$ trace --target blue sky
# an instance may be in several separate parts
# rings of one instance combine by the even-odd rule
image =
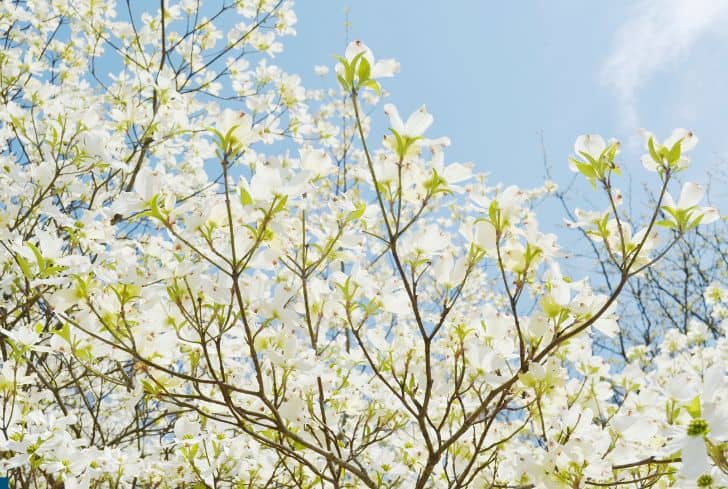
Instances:
[[[556,182],[564,186],[571,176],[566,162],[576,136],[591,131],[623,140],[622,166],[633,175],[633,192],[652,175],[641,169],[641,142],[635,130],[642,126],[665,138],[675,126],[692,128],[701,140],[693,155],[694,167],[685,177],[708,184],[707,170],[728,169],[728,93],[728,66],[724,63],[728,50],[722,27],[728,19],[728,2],[709,0],[614,1],[598,2],[532,0],[524,2],[380,0],[310,0],[297,2],[298,36],[285,40],[286,51],[275,59],[285,70],[301,73],[308,87],[322,86],[312,69],[315,64],[333,65],[333,54],[342,53],[345,45],[345,10],[349,8],[350,38],[364,40],[378,58],[397,58],[402,70],[395,78],[382,80],[393,102],[405,115],[424,103],[436,118],[428,136],[450,136],[449,161],[473,161],[479,170],[491,172],[492,181],[533,187],[543,179],[543,155],[539,138],[542,132]],[[713,187],[715,197],[726,192]]]

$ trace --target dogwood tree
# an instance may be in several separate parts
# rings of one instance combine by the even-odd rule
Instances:
[[[618,334],[617,300],[630,281],[647,273],[687,232],[718,217],[716,209],[701,206],[703,188],[691,182],[675,189],[674,177],[686,167],[697,136],[680,128],[664,141],[646,134],[644,165],[657,199],[640,225],[621,208],[619,142],[594,135],[578,136],[569,165],[590,183],[604,207],[576,212],[573,224],[593,239],[613,266],[611,294],[597,293],[587,276],[566,276],[556,235],[541,232],[531,204],[556,188],[552,181],[537,190],[491,184],[469,164],[447,161],[448,138],[430,134],[433,117],[424,106],[404,118],[386,98],[386,79],[399,71],[395,60],[379,59],[359,40],[348,45],[332,71],[317,67],[332,88],[307,91],[299,78],[272,63],[297,21],[289,0],[210,2],[161,0],[158,5],[88,0],[27,0],[0,4],[0,141],[0,286],[4,298],[0,312],[0,469],[8,471],[16,487],[462,488],[725,487],[728,470],[727,345],[722,331],[712,339],[681,330],[668,330],[654,357],[634,355],[618,371],[592,349],[593,338]],[[370,129],[373,117],[390,123],[385,134]],[[714,307],[721,308],[721,293],[709,292]]]

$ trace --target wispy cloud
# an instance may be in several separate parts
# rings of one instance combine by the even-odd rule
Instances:
[[[613,89],[618,100],[625,125],[633,127],[639,125],[639,116],[636,102],[641,88],[660,70],[686,57],[699,40],[706,36],[723,30],[728,19],[728,2],[721,0],[640,0],[631,6],[631,13],[615,34],[613,48],[602,68],[602,79],[605,84]]]

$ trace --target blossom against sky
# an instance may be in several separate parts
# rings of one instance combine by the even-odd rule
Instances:
[[[490,171],[493,181],[537,185],[543,177],[542,135],[556,181],[566,185],[569,175],[565,163],[576,135],[588,131],[623,140],[622,165],[635,179],[635,190],[647,178],[639,161],[643,143],[636,129],[645,126],[664,139],[674,127],[691,128],[702,140],[693,157],[694,167],[688,177],[705,179],[704,171],[719,169],[728,157],[727,124],[724,115],[728,107],[728,71],[722,61],[728,53],[728,43],[720,28],[728,14],[728,3],[702,0],[688,2],[651,0],[603,2],[534,1],[528,2],[487,2],[464,0],[457,2],[369,0],[365,1],[297,2],[298,38],[289,40],[277,61],[286,69],[307,75],[307,86],[321,86],[312,68],[317,64],[333,65],[333,46],[346,46],[346,9],[350,23],[349,39],[363,39],[379,57],[396,59],[402,65],[399,75],[383,84],[402,113],[411,113],[424,103],[434,116],[433,133],[450,135],[452,143],[447,156],[454,161],[473,161],[479,170]],[[710,190],[711,198],[720,197],[721,189]]]

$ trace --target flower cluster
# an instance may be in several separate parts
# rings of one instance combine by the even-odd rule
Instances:
[[[593,135],[578,137],[571,163],[605,200],[604,210],[578,211],[575,223],[609,258],[617,285],[605,294],[590,276],[568,276],[557,237],[540,229],[533,203],[556,190],[553,181],[535,189],[490,184],[470,163],[447,161],[448,138],[430,136],[433,117],[424,106],[403,118],[380,84],[399,70],[395,60],[378,60],[360,40],[350,44],[331,75],[338,88],[306,90],[299,77],[271,64],[297,19],[287,0],[237,0],[212,13],[195,1],[161,1],[161,8],[117,15],[115,2],[36,0],[0,4],[0,105],[0,294],[0,472],[8,471],[20,487],[350,487],[383,488],[497,487],[548,488],[649,484],[653,487],[724,487],[728,470],[727,349],[724,337],[710,338],[698,327],[664,335],[654,357],[635,347],[625,368],[617,369],[593,348],[598,338],[620,335],[619,294],[634,277],[650,269],[686,233],[719,217],[714,209],[700,206],[703,189],[687,182],[676,204],[670,196],[674,175],[685,169],[696,136],[681,129],[661,145],[649,134],[644,165],[655,173],[656,202],[641,225],[620,206],[618,143]],[[705,292],[718,315],[726,294],[717,286]],[[387,134],[373,134],[371,116],[390,121]]]

